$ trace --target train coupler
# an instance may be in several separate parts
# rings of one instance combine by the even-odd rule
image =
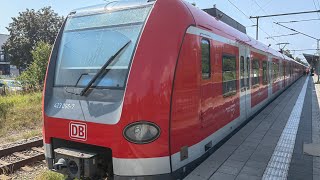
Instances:
[[[53,166],[54,170],[62,174],[68,175],[71,178],[83,179],[87,178],[91,178],[95,176],[97,172],[97,155],[93,153],[84,152],[77,150],[66,148],[58,148],[54,150],[55,157],[54,155],[54,164]]]

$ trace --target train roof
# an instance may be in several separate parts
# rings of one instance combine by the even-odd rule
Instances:
[[[185,1],[184,1],[190,10],[190,11],[194,17],[197,26],[203,27],[207,29],[209,29],[218,34],[222,34],[226,37],[240,43],[245,44],[256,49],[266,52],[278,58],[284,59],[288,61],[293,61],[298,64],[304,65],[285,55],[256,40],[248,35],[230,26],[214,17],[210,15],[204,11],[196,7]]]
[[[236,29],[217,19],[200,9],[183,0],[186,5],[189,9],[195,20],[197,26],[208,28],[215,32],[219,34],[223,34],[224,36],[240,43],[245,44],[256,49],[266,52],[278,58],[281,58],[289,61],[293,61],[297,63],[302,65],[302,64],[267,46],[244,33]],[[73,15],[80,15],[93,14],[101,12],[111,11],[130,8],[138,7],[155,3],[157,0],[129,0],[131,1],[123,0],[118,0],[114,1],[107,2],[103,4],[81,8],[73,10],[70,14]]]
[[[118,10],[132,8],[139,7],[155,3],[155,0],[132,0],[128,1],[124,0],[115,0],[111,1],[107,1],[106,3],[102,4],[80,8],[73,10],[71,14],[83,15],[84,14],[93,14],[103,12],[113,11]]]

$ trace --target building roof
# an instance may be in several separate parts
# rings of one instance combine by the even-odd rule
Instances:
[[[3,49],[1,48],[4,43],[6,42],[9,37],[9,35],[1,34],[0,35],[0,49]]]

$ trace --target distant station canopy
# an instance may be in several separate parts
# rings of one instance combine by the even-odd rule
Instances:
[[[207,12],[210,15],[216,18],[232,27],[246,34],[246,27],[241,24],[235,20],[218,9],[217,9],[215,5],[213,6],[215,7],[207,9],[203,9],[203,11]]]
[[[320,59],[319,56],[310,54],[303,54],[306,59],[311,66],[314,67],[318,67],[319,59]]]

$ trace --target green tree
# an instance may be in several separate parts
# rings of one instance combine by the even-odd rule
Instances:
[[[284,50],[283,53],[285,55],[293,59],[294,59],[293,55],[291,54],[290,50]]]
[[[28,67],[18,78],[18,80],[22,82],[23,85],[29,89],[31,89],[30,88],[34,90],[41,89],[44,82],[46,71],[47,66],[51,51],[52,47],[50,44],[43,41],[40,41],[36,46],[36,47],[31,53],[33,58],[33,62]]]
[[[53,44],[56,36],[63,22],[64,18],[60,16],[51,9],[51,7],[45,7],[37,11],[33,9],[27,9],[23,12],[20,12],[18,16],[12,18],[12,22],[7,29],[10,33],[10,37],[3,47],[6,52],[10,55],[9,59],[10,59],[12,65],[16,65],[19,70],[23,70],[31,64],[33,60],[31,52],[38,41],[43,41],[50,44]]]
[[[302,62],[301,58],[297,57],[294,59],[299,62]]]

